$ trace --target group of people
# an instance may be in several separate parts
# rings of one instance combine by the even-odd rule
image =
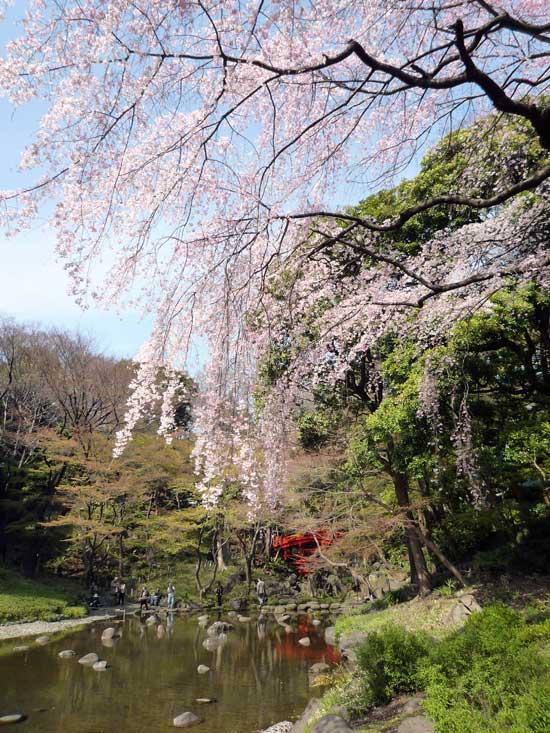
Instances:
[[[149,606],[156,607],[160,606],[162,595],[160,588],[157,588],[155,592],[151,594],[146,586],[143,586],[139,599],[140,610],[144,609],[149,611]],[[170,582],[167,589],[167,606],[169,609],[175,607],[175,587],[172,582]]]

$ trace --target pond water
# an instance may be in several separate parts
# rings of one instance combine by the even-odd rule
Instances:
[[[204,720],[196,729],[202,733],[253,733],[281,720],[296,718],[319,689],[308,687],[308,668],[317,661],[337,661],[337,651],[324,643],[322,627],[311,626],[309,617],[298,617],[290,633],[272,619],[242,623],[235,620],[225,642],[211,652],[202,645],[207,638],[206,629],[198,624],[196,617],[161,615],[159,625],[146,625],[145,614],[142,620],[130,617],[118,625],[122,637],[102,643],[101,632],[113,623],[103,622],[57,639],[53,637],[47,645],[39,646],[30,639],[17,642],[30,645],[30,650],[0,655],[0,716],[18,711],[29,716],[23,723],[1,726],[6,730],[76,733],[149,733],[172,729],[173,717],[189,710]],[[87,652],[95,652],[111,666],[105,672],[98,672],[77,662]],[[58,651],[72,648],[77,655],[68,659],[58,658]],[[304,648],[297,641],[307,633],[312,645]],[[213,698],[217,701],[203,706],[196,702],[196,698]],[[210,672],[199,674],[196,667],[202,664],[210,667]],[[209,623],[218,617],[211,615]]]

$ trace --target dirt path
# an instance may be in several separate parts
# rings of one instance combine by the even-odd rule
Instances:
[[[98,613],[90,615],[80,619],[70,619],[52,622],[40,621],[0,625],[0,640],[50,634],[86,624],[90,624],[98,621],[109,620],[121,614],[119,610],[117,614],[117,609],[102,609]]]

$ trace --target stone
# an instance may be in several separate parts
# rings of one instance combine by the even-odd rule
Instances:
[[[85,665],[92,665],[99,661],[99,656],[95,653],[89,653],[81,657],[78,661],[79,663]]]
[[[241,615],[238,616],[238,621],[242,623],[250,622],[252,618],[247,616]]]
[[[186,712],[179,715],[173,719],[173,727],[188,727],[201,722],[201,719],[197,716],[190,712]]]
[[[263,731],[263,733],[289,733],[293,727],[293,723],[289,721],[282,721],[271,726]]]
[[[322,717],[312,726],[311,731],[313,733],[346,733],[352,730],[348,723],[344,719],[336,715],[330,714]]]
[[[104,629],[101,635],[101,640],[111,639],[116,635],[118,634],[118,630],[113,627],[109,627],[105,629]]]
[[[336,637],[335,628],[334,626],[330,626],[325,629],[324,634],[325,640],[327,644],[331,645],[335,645],[336,643]]]
[[[108,667],[109,666],[107,661],[106,660],[102,660],[94,663],[92,666],[95,671],[105,671]]]
[[[210,636],[225,635],[229,631],[233,630],[233,625],[228,622],[224,621],[217,621],[208,627],[206,634]]]
[[[62,658],[63,659],[70,658],[76,655],[76,651],[69,649],[65,650],[63,650],[58,653],[58,657]]]
[[[20,713],[16,713],[12,714],[5,715],[0,717],[0,724],[11,724],[21,722],[26,719],[26,716]]]
[[[19,645],[14,648],[14,651],[19,652],[25,652],[29,650],[31,646],[27,645]]]
[[[43,645],[47,644],[50,640],[50,637],[46,635],[36,637],[35,642],[36,644]]]
[[[322,622],[318,619],[313,619],[312,621],[312,625],[318,627],[316,626],[320,626]]]
[[[400,723],[397,729],[397,733],[435,733],[435,729],[432,723],[424,716],[415,716],[406,719]]]
[[[469,609],[471,613],[480,612],[482,609],[480,605],[472,594],[466,594],[460,597],[460,601]]]
[[[316,713],[318,709],[321,701],[317,698],[312,698],[309,702],[304,711],[302,715],[294,724],[289,733],[305,733],[309,721],[312,716]]]
[[[307,637],[303,637],[300,639],[298,641],[299,644],[305,647],[310,646],[311,642],[309,637],[305,636]]]
[[[209,617],[207,614],[204,614],[197,617],[197,621],[201,622],[205,622],[208,621]]]
[[[406,702],[402,709],[402,713],[409,715],[420,713],[421,711],[420,699],[416,698],[412,698],[412,699]]]
[[[200,704],[211,704],[216,702],[218,701],[214,698],[197,698],[195,701]]]
[[[322,674],[326,674],[330,669],[330,665],[323,662],[319,662],[312,665],[309,670],[310,673],[315,675]]]
[[[207,666],[202,664],[197,667],[197,672],[200,674],[204,674],[210,671],[210,668]]]

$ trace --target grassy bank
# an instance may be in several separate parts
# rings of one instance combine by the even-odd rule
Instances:
[[[420,710],[433,722],[437,733],[546,733],[550,730],[550,607],[547,599],[534,601],[529,597],[521,609],[491,599],[481,612],[474,613],[460,626],[451,615],[452,608],[460,601],[457,597],[433,597],[397,605],[377,612],[342,616],[335,625],[340,638],[353,632],[364,632],[367,636],[356,646],[357,666],[353,671],[339,670],[335,672],[332,684],[321,699],[321,706],[310,724],[327,713],[335,712],[362,723],[358,729],[364,733],[394,733],[404,716],[403,704],[411,697],[419,699]]]
[[[38,581],[24,578],[7,569],[0,569],[0,624],[33,621],[53,621],[65,618],[81,618],[86,615],[87,609],[83,606],[76,603],[78,592],[73,584],[52,579]]]

